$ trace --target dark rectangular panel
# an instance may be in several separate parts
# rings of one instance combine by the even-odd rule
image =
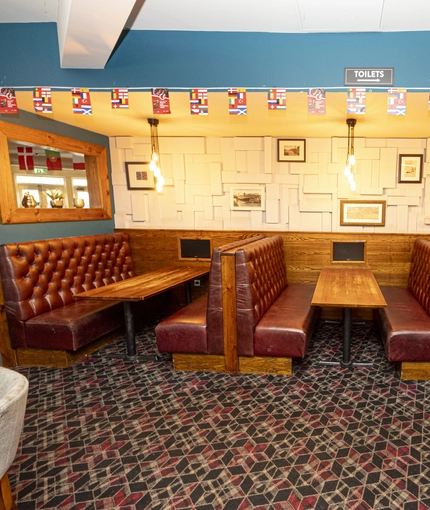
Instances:
[[[208,239],[200,240],[202,239],[180,239],[180,258],[211,258],[211,249],[210,240]]]
[[[365,252],[364,249],[365,241],[361,241],[359,242],[333,242],[333,261],[364,261]]]

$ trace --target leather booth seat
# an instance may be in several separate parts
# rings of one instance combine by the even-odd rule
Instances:
[[[60,349],[68,351],[75,351],[104,335],[120,327],[124,323],[122,303],[87,300],[76,300],[72,297],[78,293],[134,276],[134,270],[127,233],[116,233],[112,234],[81,236],[0,245],[0,268],[11,347],[17,348]]]

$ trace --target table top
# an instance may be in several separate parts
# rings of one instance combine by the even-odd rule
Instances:
[[[311,304],[318,306],[354,307],[363,308],[382,308],[387,306],[386,302],[371,270],[367,268],[330,268],[322,268],[312,300]]]
[[[138,301],[147,299],[188,281],[202,276],[209,273],[209,266],[190,266],[192,267],[176,266],[168,267],[133,277],[101,287],[74,295],[75,299],[92,299],[105,300],[128,301]]]

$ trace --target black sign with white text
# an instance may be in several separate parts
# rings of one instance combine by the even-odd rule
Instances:
[[[345,68],[344,81],[344,86],[392,86],[394,82],[394,68]]]

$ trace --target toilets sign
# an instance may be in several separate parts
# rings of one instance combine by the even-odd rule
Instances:
[[[344,86],[392,86],[394,81],[394,68],[345,68],[344,79]]]

